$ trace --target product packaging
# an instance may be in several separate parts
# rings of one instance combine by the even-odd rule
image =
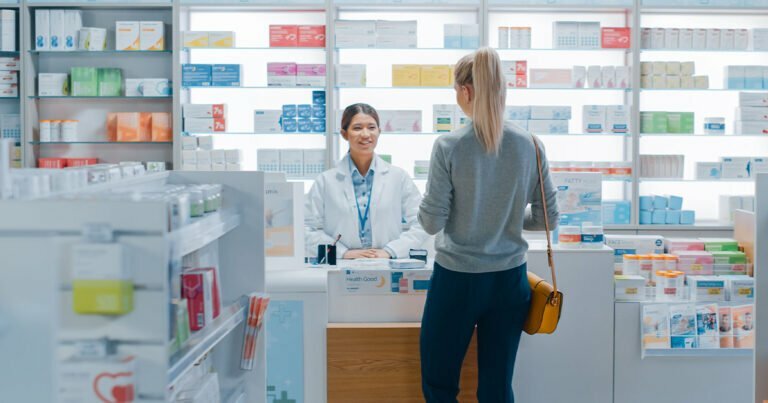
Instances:
[[[201,270],[185,270],[182,274],[182,297],[188,300],[190,330],[195,331],[202,330],[205,326],[213,321],[213,296],[214,276],[211,271]]]
[[[229,31],[212,31],[208,33],[208,46],[215,48],[233,48],[235,45],[235,32]]]
[[[270,47],[294,47],[298,46],[298,26],[294,25],[269,25],[269,33]]]
[[[123,93],[122,89],[123,85],[122,70],[115,68],[100,68],[97,70],[98,84],[98,96],[115,97],[120,97]],[[77,82],[73,80],[73,90]],[[76,77],[74,69],[71,76]],[[77,95],[76,91],[74,94]]]
[[[212,65],[200,64],[184,64],[182,67],[182,87],[189,87],[212,86]]]
[[[81,28],[79,31],[79,38],[78,49],[90,51],[102,51],[106,50],[107,29],[98,28]]]
[[[297,46],[302,47],[308,47],[321,48],[325,47],[326,30],[324,25],[301,25],[297,27],[297,33],[298,37]]]
[[[366,72],[366,64],[340,64],[336,66],[337,75],[336,79],[338,87],[364,87],[367,85]]]
[[[35,19],[35,50],[40,51],[44,51],[51,50],[50,23],[50,10],[44,9],[38,9],[34,11]]]
[[[421,65],[392,65],[392,87],[414,87],[421,86]]]
[[[137,21],[117,21],[115,30],[116,34],[115,46],[117,51],[135,51],[140,50],[140,23]],[[53,15],[53,10],[52,11],[52,17]]]
[[[172,126],[170,113],[156,112],[151,114],[151,138],[153,142],[168,142],[172,141],[173,134],[172,133]]]
[[[297,69],[296,86],[301,87],[324,87],[326,84],[326,64],[297,64]]]
[[[38,76],[38,96],[69,96],[69,75],[64,73],[40,73]]]
[[[297,63],[268,63],[267,67],[268,77],[268,86],[273,87],[295,87],[297,82],[296,76],[297,72]]]
[[[226,119],[227,115],[227,108],[226,104],[183,104],[183,118],[217,118]]]
[[[140,21],[140,50],[147,51],[160,51],[165,50],[165,27],[163,21]]]
[[[209,33],[205,31],[184,31],[182,34],[183,47],[188,48],[204,48],[210,46],[209,37]]]
[[[281,124],[282,110],[254,110],[254,133],[279,133],[282,131]]]
[[[71,253],[73,310],[79,314],[122,315],[132,312],[134,303],[133,292],[133,285],[130,269],[130,251],[118,243],[105,244],[91,243],[80,243],[72,246]]]
[[[212,86],[219,87],[238,87],[242,85],[241,69],[241,65],[235,64],[216,64],[211,67],[212,75]]]

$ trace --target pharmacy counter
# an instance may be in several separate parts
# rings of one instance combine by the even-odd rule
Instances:
[[[274,267],[267,271],[267,290],[275,300],[295,303],[294,311],[301,307],[303,328],[303,367],[293,371],[303,373],[303,396],[305,402],[325,402],[327,394],[331,394],[330,402],[351,401],[375,401],[373,397],[366,400],[329,391],[327,384],[333,384],[333,377],[348,370],[348,375],[364,376],[367,371],[377,379],[374,389],[394,391],[405,388],[412,394],[397,401],[423,401],[418,390],[418,328],[425,299],[425,291],[432,270],[395,271],[356,267],[352,269]],[[559,284],[565,294],[562,318],[557,332],[552,335],[524,336],[521,342],[515,379],[515,389],[518,400],[528,403],[559,401],[596,402],[609,402],[613,400],[613,335],[614,328],[613,279],[613,252],[606,247],[599,250],[556,250],[555,255]],[[272,393],[280,397],[286,383],[302,381],[295,377],[273,373],[274,361],[279,360],[281,366],[287,360],[268,349],[269,385],[275,386]],[[532,241],[528,259],[528,269],[549,279],[544,242]],[[345,346],[352,350],[357,348],[359,343],[365,347],[351,359],[334,357],[335,350],[327,346]],[[277,323],[291,314],[271,308],[268,327],[278,328]],[[395,340],[382,345],[365,345],[368,341],[354,338],[365,333],[372,339]],[[558,379],[558,388],[551,388],[551,379]],[[286,395],[291,399],[297,398],[297,392]],[[390,354],[385,360],[376,354]],[[328,340],[339,335],[340,340]],[[589,371],[583,370],[587,362]]]

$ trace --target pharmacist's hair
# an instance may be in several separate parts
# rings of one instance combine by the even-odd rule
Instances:
[[[505,105],[506,101],[506,84],[499,56],[497,52],[488,47],[482,47],[473,53],[460,59],[455,67],[455,84],[460,85],[472,85],[474,92],[474,98],[472,102],[472,122],[476,137],[488,153],[498,155],[503,135]]]
[[[365,114],[373,117],[376,122],[377,126],[380,126],[380,122],[379,115],[375,108],[367,104],[363,103],[358,103],[347,106],[342,114],[341,123],[341,129],[346,131],[350,125],[354,117],[359,114]]]

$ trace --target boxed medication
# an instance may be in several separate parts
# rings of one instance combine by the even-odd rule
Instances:
[[[65,10],[64,18],[63,37],[63,45],[62,50],[69,51],[77,50],[79,42],[78,37],[79,31],[82,27],[82,11],[68,9],[70,10]],[[4,25],[3,32],[5,33],[7,28]],[[4,15],[5,16],[5,11],[3,11]]]
[[[630,67],[626,66],[617,66],[615,69],[615,84],[616,88],[631,88],[631,71]]]
[[[151,137],[153,142],[168,142],[172,141],[173,134],[172,133],[172,126],[170,113],[156,112],[151,114]]]
[[[58,381],[57,397],[60,402],[94,403],[107,401],[118,402],[132,402],[138,394],[138,376],[136,372],[138,367],[135,356],[105,356],[97,358],[88,358],[80,357],[61,360],[57,372],[52,374]]]
[[[60,51],[64,50],[64,45],[66,32],[66,10],[59,9],[57,10],[50,10],[49,30],[50,32],[50,50],[55,51]]]
[[[462,24],[444,24],[444,48],[449,49],[458,49],[462,48]],[[509,27],[505,31],[507,35],[506,38],[505,46],[499,45],[500,48],[509,48]]]
[[[455,111],[456,105],[433,105],[433,131],[436,133],[452,132],[455,128],[454,122],[455,116]]]
[[[282,132],[287,133],[294,133],[298,131],[298,119],[292,118],[282,118],[281,121],[281,128]]]
[[[242,150],[238,149],[233,149],[229,150],[225,150],[225,162],[228,164],[240,164],[242,161]]]
[[[733,254],[720,254],[720,256],[727,256],[732,259],[735,255],[739,258],[735,261],[723,262],[721,263],[729,263],[733,264],[740,263],[746,263],[746,255],[739,251],[739,243],[735,239],[729,238],[702,238],[704,245],[706,251],[712,252],[713,256],[717,257],[718,256],[716,252],[733,252]]]
[[[727,50],[735,50],[735,42],[736,30],[732,29],[722,29],[721,34],[720,49]]]
[[[278,133],[282,132],[281,123],[282,110],[254,110],[254,133]]]
[[[651,35],[651,49],[665,49],[665,41],[666,33],[664,28],[652,28]]]
[[[241,65],[237,64],[215,64],[211,67],[212,75],[212,86],[221,87],[238,87],[242,85],[241,71],[242,71]]]
[[[451,68],[447,65],[421,65],[420,80],[421,78],[421,86],[434,87],[450,87],[452,80]]]
[[[312,127],[311,131],[314,133],[325,133],[326,131],[326,123],[325,119],[311,119],[311,123]]]
[[[693,42],[694,30],[689,28],[682,28],[679,30],[678,49],[689,50],[693,49]]]
[[[326,103],[326,95],[324,90],[320,90],[316,91],[312,91],[312,104],[315,105],[325,105]]]
[[[589,66],[587,69],[587,81],[589,88],[603,88],[602,75],[602,70],[600,66]]]
[[[605,106],[591,105],[585,105],[583,108],[583,127],[584,133],[601,133],[606,132],[606,115],[607,111]]]
[[[569,134],[569,120],[528,120],[528,131],[535,134]]]
[[[703,241],[699,239],[695,238],[665,238],[665,251],[668,253],[673,254],[680,251],[705,251],[705,246]]]
[[[749,29],[735,29],[734,46],[734,50],[747,50],[749,42]]]
[[[725,179],[731,179],[750,178],[750,169],[751,157],[721,157],[721,167],[722,165],[721,177]]]
[[[570,88],[572,83],[571,74],[571,69],[530,69],[530,82],[529,84],[531,88]]]
[[[71,80],[72,96],[98,96],[99,81],[98,80],[98,69],[94,67],[73,67],[71,70]]]
[[[278,172],[280,168],[280,150],[272,149],[258,149],[257,152],[257,168],[259,171],[272,172]]]
[[[183,48],[204,48],[210,46],[209,35],[208,31],[183,31],[182,36]]]
[[[387,49],[399,49],[404,48],[409,49],[413,49],[417,48],[417,39],[415,35],[377,35],[375,45],[376,48]]]
[[[50,23],[50,10],[44,9],[38,9],[34,11],[35,25],[35,50],[42,51],[51,50]]]
[[[205,133],[226,132],[226,122],[224,119],[216,118],[184,118],[184,131],[190,133]]]
[[[183,104],[183,118],[219,118],[226,119],[226,114],[227,108],[226,104]]]
[[[531,120],[531,106],[505,106],[505,119],[510,120]]]
[[[622,200],[612,201],[607,201],[603,201],[603,207],[602,211],[603,225],[626,225],[630,223],[631,213],[631,202]]]
[[[270,47],[298,47],[298,26],[294,25],[269,25],[269,39]]]
[[[297,122],[297,131],[300,133],[311,133],[312,131],[312,120],[308,118],[300,118]]]
[[[694,29],[693,36],[692,45],[692,49],[696,50],[700,50],[707,49],[708,29],[703,29],[698,28]]]
[[[392,65],[392,87],[412,87],[421,85],[421,65],[396,65]]]
[[[530,106],[530,120],[567,120],[571,119],[571,106]]]
[[[751,174],[753,176],[758,173],[764,173],[768,172],[768,158],[764,157],[753,157],[750,164]]]
[[[238,163],[237,164],[233,164],[227,163],[226,166],[226,170],[229,171],[242,171],[242,164]]]
[[[282,106],[282,118],[297,118],[298,116],[298,106],[294,104],[287,104]]]
[[[736,111],[736,121],[768,121],[768,108],[764,107],[739,107]]]
[[[650,28],[642,28],[640,37],[641,39],[641,49],[650,49],[651,47],[651,41],[652,29]]]
[[[768,107],[768,92],[739,92],[739,106],[755,106]]]
[[[417,20],[405,21],[397,21],[377,20],[375,23],[375,31],[377,36],[394,36],[417,35]]]
[[[605,113],[606,131],[613,133],[629,133],[630,111],[626,106],[620,105],[613,105],[611,106],[606,106]]]
[[[198,136],[198,144],[199,150],[196,151],[196,159],[198,163],[202,163],[207,164],[211,163],[213,158],[212,151],[214,147],[214,141],[213,136]]]
[[[605,234],[606,245],[614,249],[614,264],[616,272],[621,272],[623,268],[623,255],[627,254],[634,255],[659,254],[664,253],[664,239],[662,236],[650,235],[615,235]]]
[[[478,24],[462,24],[461,27],[461,48],[466,49],[477,49],[480,45],[480,30]]]
[[[165,27],[163,21],[140,21],[140,50],[149,51],[160,51],[165,50]]]
[[[729,89],[742,89],[746,88],[745,85],[746,70],[745,66],[729,66],[724,67],[725,72],[724,77],[724,88]]]
[[[602,87],[607,88],[616,88],[616,72],[614,66],[603,66],[601,76]]]
[[[133,51],[140,50],[140,23],[137,21],[116,21],[116,36],[115,45],[117,51]],[[52,11],[52,17],[53,15],[53,10]]]
[[[366,68],[366,64],[338,64],[336,67],[337,76],[336,74],[337,87],[364,87],[367,85]]]
[[[638,275],[614,275],[615,291],[615,299],[618,301],[642,301],[646,300],[645,288],[646,282],[645,277]]]
[[[679,49],[679,44],[680,30],[676,28],[666,28],[664,32],[664,49]]]
[[[641,112],[640,120],[641,122],[641,133],[668,133],[668,129],[667,112]]]
[[[140,113],[117,113],[117,120],[116,139],[120,142],[135,142],[140,141],[139,129]]]
[[[397,133],[422,133],[422,110],[386,110],[384,111],[379,111],[381,126],[381,130],[384,132]]]
[[[605,27],[601,29],[601,48],[629,48],[631,40],[631,28],[621,27]]]
[[[721,30],[714,28],[707,29],[706,44],[706,49],[711,50],[716,50],[721,48]]]
[[[764,66],[744,66],[744,89],[763,89],[763,74]]]
[[[326,106],[324,105],[312,105],[311,114],[311,118],[324,120],[326,117]]]
[[[764,51],[768,50],[768,28],[753,28],[752,31],[752,49],[756,51]]]
[[[600,48],[601,40],[600,22],[578,22],[578,48],[585,49],[593,49]]]
[[[303,87],[324,87],[326,84],[326,64],[297,64],[297,69],[296,86]]]
[[[754,278],[744,275],[732,275],[726,277],[727,285],[727,290],[728,300],[736,302],[754,302],[755,290],[755,282]]]
[[[721,175],[721,164],[718,162],[696,162],[696,179],[720,179]]]
[[[301,105],[297,105],[297,112],[296,116],[301,119],[302,118],[311,118],[312,112],[312,105],[306,104],[299,104]]]
[[[185,151],[192,151],[196,150],[198,146],[197,137],[193,136],[182,136],[182,160],[186,160],[185,156],[188,155],[191,160],[193,155],[194,154],[184,154]],[[196,157],[194,157],[194,161],[196,164]]]
[[[235,45],[235,32],[229,31],[213,31],[208,33],[208,46],[215,48],[233,48]]]
[[[182,67],[182,86],[187,87],[212,86],[212,66],[205,64],[184,64]]]
[[[686,277],[689,285],[691,300],[696,301],[718,302],[726,300],[726,280],[719,277],[711,276],[705,276],[695,275]]]
[[[182,297],[188,300],[189,308],[189,322],[191,331],[198,331],[202,329],[213,321],[214,303],[213,296],[215,287],[214,284],[214,272],[206,270],[185,270],[182,274]]]
[[[305,177],[311,178],[324,172],[325,168],[325,154],[323,150],[311,149],[304,149],[303,152],[304,169],[303,167]]]
[[[302,177],[303,175],[303,168],[304,164],[303,157],[303,150],[299,149],[295,150],[291,149],[292,150],[280,150],[280,166],[279,171],[284,172],[287,177],[293,178]]]
[[[297,63],[268,63],[267,67],[268,77],[268,86],[273,87],[295,87],[297,82]]]
[[[64,73],[40,73],[38,76],[38,96],[69,96],[69,75]]]
[[[123,77],[121,69],[111,68],[100,68],[97,70],[98,84],[98,96],[117,97],[123,94]],[[73,71],[73,78],[75,75]]]
[[[326,30],[324,25],[299,25],[297,30],[298,34],[297,46],[302,47],[308,47],[321,48],[325,47]]]
[[[573,66],[572,73],[572,88],[585,88],[587,83],[587,70],[585,66]]]
[[[171,95],[172,89],[170,80],[166,79],[156,79],[149,78],[145,79],[125,79],[125,95],[136,97],[142,96],[153,97],[166,97]]]
[[[79,38],[78,49],[90,51],[102,51],[106,50],[107,30],[99,28],[81,28],[79,31]]]
[[[579,47],[579,22],[559,21],[555,21],[553,24],[553,48],[558,49],[575,49]]]

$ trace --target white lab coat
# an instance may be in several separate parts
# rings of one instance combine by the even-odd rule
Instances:
[[[398,258],[408,258],[410,249],[421,248],[429,236],[422,228],[417,217],[421,195],[410,177],[400,168],[394,167],[376,155],[371,167],[374,171],[370,208],[370,219],[372,234],[372,248],[382,249],[386,246],[396,253]],[[318,244],[332,244],[337,235],[341,233],[341,238],[337,245],[337,258],[342,258],[348,249],[362,249],[359,234],[359,220],[350,168],[348,153],[338,164],[336,168],[331,169],[318,176],[309,193],[305,202],[305,238],[309,256],[316,256]],[[404,231],[403,223],[409,228]]]

